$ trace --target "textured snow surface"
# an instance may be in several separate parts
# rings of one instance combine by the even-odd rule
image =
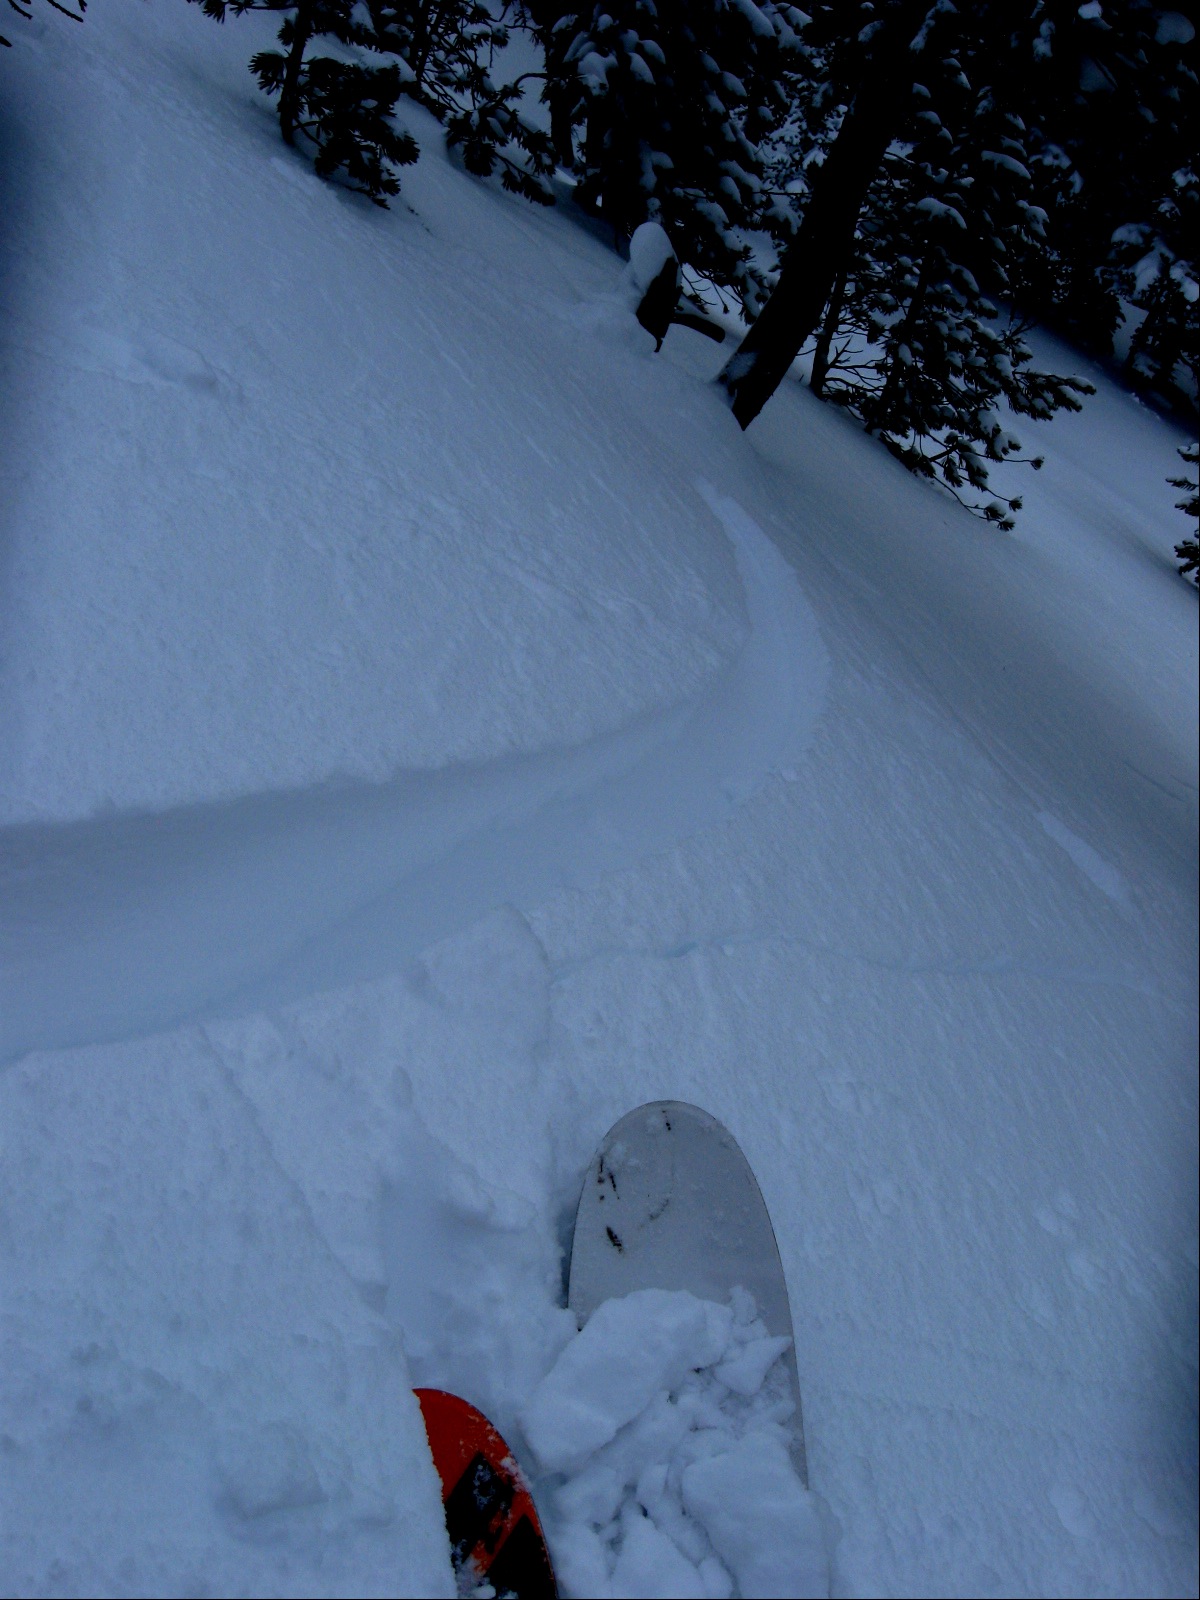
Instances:
[[[210,1045],[196,1033],[83,1052],[68,1061],[29,1057],[2,1079],[5,1324],[3,1355],[3,1584],[7,1593],[105,1594],[374,1593],[450,1594],[437,1479],[417,1447],[422,1427],[402,1349],[381,1317],[363,1304],[314,1222],[304,1196],[275,1160],[246,1096]]]
[[[833,1595],[1174,1595],[1196,1589],[1196,600],[1173,570],[1175,431],[1105,383],[1081,416],[1017,430],[1048,457],[1013,536],[981,527],[792,385],[741,436],[711,386],[721,352],[677,328],[658,357],[628,312],[621,262],[563,211],[537,212],[458,172],[414,114],[424,153],[390,214],[322,185],[285,150],[244,66],[272,19],[212,22],[165,3],[92,6],[82,28],[42,7],[4,53],[0,593],[0,1310],[0,1588],[12,1593],[453,1593],[413,1383],[457,1390],[493,1417],[530,1473],[566,1573],[590,1550],[612,1592],[713,1593],[772,1545],[730,1516],[726,1471],[792,1518],[799,1561],[818,1515]],[[770,1351],[750,1342],[676,1378],[689,1319],[664,1307],[637,1341],[639,1391],[620,1397],[563,1306],[562,1255],[586,1163],[616,1118],[655,1097],[702,1104],[739,1138],[772,1211],[791,1294],[813,1495],[795,1503],[767,1434],[706,1457],[620,1454],[664,1405],[754,1406],[771,1387]],[[610,1424],[539,1466],[539,1401],[575,1372],[574,1416]]]
[[[274,29],[256,17],[220,32],[197,14],[180,24],[159,5],[123,19],[111,5],[71,37],[49,17],[22,31],[8,61],[4,322],[6,581],[22,600],[6,614],[0,673],[0,819],[58,819],[349,778],[381,780],[402,770],[571,743],[687,696],[729,660],[745,627],[728,582],[729,552],[681,462],[675,471],[647,426],[654,404],[608,354],[580,335],[579,281],[599,287],[601,252],[539,270],[540,235],[491,194],[464,184],[436,190],[417,173],[390,218],[324,184],[284,148],[245,62]],[[436,145],[436,125],[414,116],[417,133]]]

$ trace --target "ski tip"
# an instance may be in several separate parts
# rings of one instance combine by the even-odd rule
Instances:
[[[524,1476],[507,1442],[483,1413],[461,1397],[439,1389],[421,1388],[414,1391],[421,1407],[434,1464],[441,1481],[451,1558],[461,1596],[485,1590],[517,1600],[557,1600],[557,1589],[538,1514]]]

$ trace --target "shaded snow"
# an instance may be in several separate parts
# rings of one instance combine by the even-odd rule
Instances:
[[[0,556],[0,765],[7,826],[0,835],[0,955],[5,963],[3,1505],[0,1573],[19,1592],[451,1592],[429,1461],[408,1383],[444,1385],[483,1407],[532,1466],[522,1411],[575,1333],[561,1302],[561,1247],[585,1166],[607,1126],[638,1101],[675,1097],[704,1105],[740,1139],[772,1210],[791,1293],[812,1487],[827,1507],[833,1594],[1172,1594],[1195,1586],[1196,603],[1172,569],[1174,431],[1114,390],[1024,441],[1048,455],[1015,535],[986,530],[790,385],[742,437],[709,384],[720,353],[678,329],[657,359],[623,303],[620,263],[563,214],[534,212],[454,171],[420,122],[426,152],[389,216],[319,184],[282,150],[243,65],[270,25],[211,22],[179,5],[36,21],[6,54],[5,519]],[[687,1579],[683,1546],[644,1524],[628,1544],[630,1570]]]
[[[576,742],[691,694],[735,653],[745,627],[728,582],[729,552],[681,461],[672,471],[647,438],[647,409],[630,405],[628,366],[578,336],[580,289],[599,287],[601,257],[539,269],[540,237],[491,194],[465,189],[466,208],[415,176],[391,216],[322,183],[285,151],[244,63],[273,30],[259,17],[219,30],[197,13],[182,20],[139,12],[137,44],[125,52],[120,17],[101,13],[70,38],[48,18],[18,34],[5,68],[10,120],[18,126],[4,259],[5,496],[12,512],[4,555],[7,583],[22,599],[7,615],[0,669],[0,817],[55,821],[110,809],[157,808],[339,778],[381,781],[401,770]],[[409,113],[427,148],[441,138],[431,119]]]
[[[279,1166],[243,1092],[204,1039],[193,1033],[79,1055],[64,1076],[62,1060],[30,1057],[0,1081],[5,1147],[0,1197],[5,1223],[3,1585],[11,1593],[452,1594],[433,1465],[412,1447],[422,1428],[404,1356],[382,1319],[361,1303],[345,1270],[314,1223],[304,1195]]]
[[[750,631],[742,651],[699,695],[570,749],[408,773],[386,785],[322,787],[146,816],[108,817],[83,824],[13,827],[0,842],[0,865],[9,883],[0,935],[7,957],[0,979],[0,1061],[26,1050],[126,1035],[220,1009],[288,997],[392,968],[444,932],[505,901],[532,907],[555,888],[584,883],[728,816],[779,770],[791,771],[803,755],[822,705],[828,667],[815,622],[784,559],[737,504],[700,483],[701,496],[712,506],[734,549]]]

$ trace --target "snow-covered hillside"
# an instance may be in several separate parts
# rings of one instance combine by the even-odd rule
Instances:
[[[761,1181],[789,1276],[808,1448],[837,1594],[1180,1594],[1196,1587],[1196,597],[1174,572],[1176,431],[1092,372],[1097,398],[1043,429],[1016,533],[986,529],[794,384],[742,436],[710,383],[721,352],[677,328],[658,357],[628,311],[620,261],[564,210],[538,211],[455,169],[428,117],[406,112],[424,153],[388,214],[320,182],[283,144],[245,65],[273,30],[262,16],[217,27],[180,0],[95,0],[81,28],[43,8],[1,58],[0,1071],[2,1308],[0,1584],[7,1593],[453,1594],[436,1484],[411,1384],[447,1386],[481,1405],[522,1449],[521,1412],[568,1338],[561,1255],[585,1163],[610,1123],[644,1099],[700,1103],[735,1132]]]

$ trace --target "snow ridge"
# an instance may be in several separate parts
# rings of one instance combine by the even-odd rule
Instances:
[[[812,732],[823,702],[828,666],[814,618],[785,559],[737,503],[700,486],[734,546],[750,626],[744,647],[728,668],[696,696],[573,748],[405,774],[388,784],[321,787],[151,815],[9,829],[0,838],[0,950],[4,954],[0,1060],[31,1050],[109,1041],[229,1010],[244,1011],[379,974],[504,903],[530,908],[559,886],[584,886],[728,817],[774,774],[791,772]]]

